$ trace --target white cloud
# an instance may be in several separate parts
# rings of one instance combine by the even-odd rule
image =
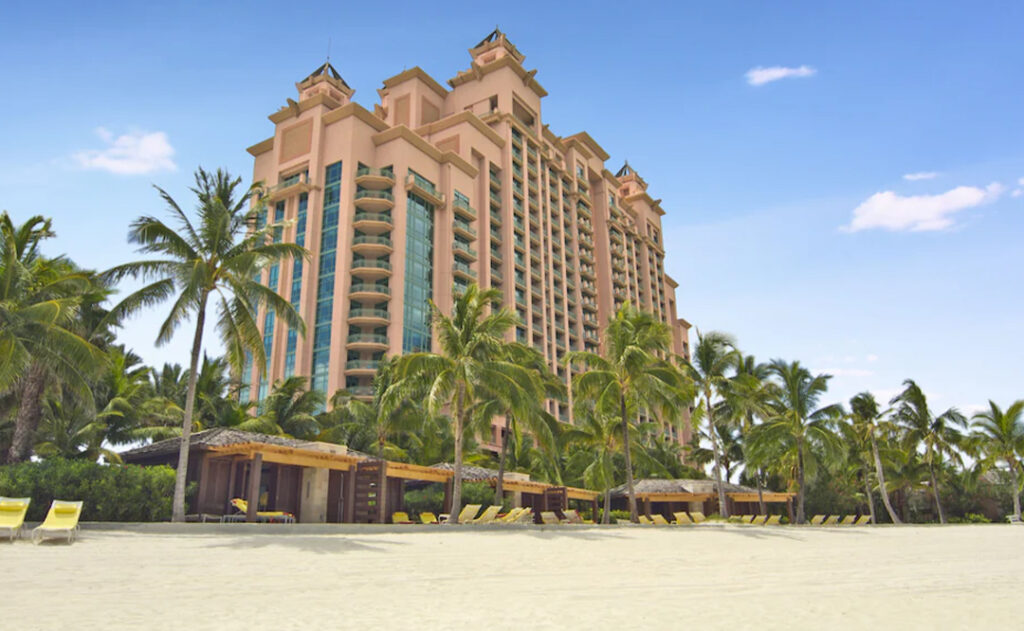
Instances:
[[[809,77],[816,74],[817,70],[809,66],[804,65],[797,67],[785,67],[781,66],[763,67],[759,66],[751,69],[745,74],[746,79],[749,85],[758,86],[786,78],[796,78]]]
[[[878,355],[874,354],[868,354],[866,357],[866,361],[870,362],[874,362],[878,360],[879,359]]]
[[[893,231],[930,231],[946,229],[953,224],[953,215],[961,211],[994,201],[1006,190],[1001,184],[994,182],[985,188],[960,186],[941,194],[931,195],[904,196],[892,191],[877,192],[854,209],[851,223],[841,229],[848,232],[877,228]]]
[[[1024,195],[1024,190],[1020,189],[1015,189],[1011,192],[1011,196],[1015,198]]]
[[[939,174],[936,172],[917,172],[913,173],[903,174],[903,179],[909,181],[930,180],[936,178]]]
[[[149,173],[164,170],[176,170],[177,166],[172,159],[175,152],[164,132],[132,132],[115,137],[109,130],[101,127],[96,130],[96,135],[108,146],[100,150],[84,150],[76,153],[72,156],[81,168],[102,170],[110,173],[132,175]]]
[[[866,369],[850,368],[827,368],[821,370],[813,371],[816,373],[823,373],[831,375],[834,377],[866,377],[873,376],[874,372]]]

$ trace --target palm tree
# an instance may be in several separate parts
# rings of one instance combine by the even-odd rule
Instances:
[[[190,189],[198,198],[198,225],[194,223],[166,191],[157,188],[177,226],[177,230],[154,216],[142,216],[132,222],[128,241],[138,244],[141,252],[160,258],[131,262],[115,267],[105,273],[106,278],[116,281],[127,277],[140,278],[150,283],[126,298],[111,311],[120,318],[176,296],[170,312],[158,331],[157,345],[168,344],[179,325],[194,316],[195,322],[172,513],[172,521],[183,521],[185,517],[185,483],[195,400],[197,372],[202,346],[204,328],[211,299],[216,303],[217,328],[232,368],[240,374],[247,353],[251,353],[257,366],[265,367],[265,354],[256,318],[258,308],[264,304],[289,326],[304,334],[304,324],[291,304],[272,289],[257,282],[260,272],[269,265],[287,258],[308,256],[306,250],[296,244],[275,242],[273,234],[280,226],[273,223],[260,227],[257,219],[262,211],[262,200],[249,211],[245,209],[247,200],[261,193],[256,185],[237,196],[240,180],[219,169],[213,174],[199,168],[195,175],[195,186]]]
[[[712,331],[704,335],[698,330],[698,342],[688,366],[688,373],[703,401],[707,427],[705,434],[712,444],[713,468],[721,515],[725,518],[729,516],[722,476],[721,447],[717,439],[715,410],[716,396],[721,395],[728,386],[728,378],[725,374],[735,368],[740,357],[732,337],[722,332]]]
[[[319,433],[320,429],[316,416],[317,412],[324,406],[324,395],[320,391],[307,389],[307,378],[300,376],[294,376],[274,383],[269,394],[264,401],[264,411],[262,416],[277,426],[282,434],[305,440],[313,440]]]
[[[88,273],[80,271],[64,258],[45,258],[40,252],[40,242],[54,236],[49,220],[36,215],[20,226],[15,226],[7,212],[0,214],[0,358],[0,394],[15,388],[18,404],[9,445],[0,458],[11,464],[29,458],[42,414],[43,395],[48,383],[58,380],[87,396],[89,385],[87,379],[102,368],[105,356],[77,329],[80,312],[90,302],[98,304],[104,297],[103,290]]]
[[[923,457],[928,469],[934,500],[940,523],[945,523],[936,474],[936,466],[941,464],[946,456],[959,460],[956,448],[962,437],[958,429],[966,426],[966,419],[957,409],[951,408],[936,416],[929,408],[926,395],[913,380],[907,378],[904,382],[904,390],[890,401],[891,405],[897,406],[894,415],[894,420],[905,429],[905,439],[908,445],[918,448],[923,447],[924,452]]]
[[[758,363],[753,355],[739,356],[736,366],[736,374],[725,383],[723,409],[729,425],[736,426],[741,430],[742,448],[745,453],[748,449],[746,438],[756,425],[756,421],[767,416],[772,393],[772,384],[767,380],[768,368],[766,364]],[[766,514],[767,510],[763,497],[764,477],[764,469],[755,467],[751,473],[750,463],[746,462],[746,474],[755,479],[758,494],[760,514]]]
[[[902,524],[893,507],[887,490],[884,471],[878,445],[878,426],[886,412],[880,412],[876,399],[870,392],[861,392],[850,399],[850,413],[848,417],[851,422],[853,432],[861,440],[867,439],[870,446],[871,456],[877,479],[882,500],[888,514],[893,524]],[[868,490],[869,504],[872,508],[872,523],[875,521],[873,506],[871,499],[869,486]]]
[[[1024,400],[1017,400],[1004,411],[990,399],[988,410],[973,415],[975,435],[979,440],[981,448],[989,464],[1000,460],[1005,461],[1011,474],[1014,517],[1017,521],[1021,521],[1020,478],[1021,459],[1024,455]]]
[[[604,331],[604,355],[586,351],[573,351],[566,354],[565,361],[582,369],[572,379],[574,401],[578,407],[591,400],[599,413],[618,416],[621,425],[626,481],[629,497],[631,521],[638,521],[631,452],[630,421],[645,412],[677,406],[682,399],[689,398],[688,385],[677,367],[659,356],[668,356],[671,346],[671,331],[669,327],[649,313],[638,310],[627,301],[621,306]]]
[[[454,470],[451,515],[457,515],[461,508],[462,468],[464,434],[473,409],[484,396],[499,396],[512,406],[526,407],[526,399],[539,390],[537,373],[508,359],[509,343],[504,340],[505,334],[519,322],[518,316],[506,307],[491,311],[500,302],[501,292],[494,289],[481,290],[474,282],[456,299],[450,316],[440,312],[432,302],[433,326],[437,339],[438,353],[424,352],[404,355],[399,361],[399,374],[404,379],[420,380],[427,385],[426,406],[428,414],[435,415],[445,408],[450,410],[454,426]],[[458,523],[453,519],[447,523]]]
[[[769,364],[769,373],[777,380],[771,415],[750,434],[750,449],[756,462],[764,462],[781,459],[792,464],[797,492],[796,523],[805,523],[805,480],[808,469],[820,461],[831,459],[839,453],[840,442],[831,425],[842,411],[838,404],[818,408],[820,398],[827,390],[829,375],[821,374],[814,376],[798,362],[789,363],[777,358]]]

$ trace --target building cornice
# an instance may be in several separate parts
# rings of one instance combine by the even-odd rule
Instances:
[[[378,117],[355,102],[351,102],[346,105],[333,110],[323,115],[321,120],[324,125],[329,125],[348,117],[353,116],[372,127],[378,132],[383,131],[389,128],[388,124]]]
[[[506,67],[510,67],[524,83],[528,87],[540,97],[544,97],[549,94],[535,79],[536,70],[526,71],[513,56],[503,56],[492,62],[482,66],[472,62],[469,70],[462,72],[448,80],[448,84],[453,88],[471,81],[480,79],[486,75]]]
[[[639,200],[644,202],[655,212],[660,216],[663,216],[666,212],[660,207],[661,199],[653,199],[647,192],[638,192],[640,193],[635,193],[624,198],[624,200],[631,203],[634,201]]]
[[[572,140],[577,140],[587,146],[591,153],[595,155],[601,162],[607,161],[611,156],[585,131],[581,131],[569,137]]]
[[[442,98],[447,97],[448,91],[443,86],[421,68],[416,66],[384,80],[383,83],[385,89],[390,89],[414,78],[419,79]],[[379,94],[383,90],[378,90]]]
[[[286,100],[288,104],[269,116],[268,119],[277,124],[298,116],[302,113],[318,106],[325,106],[331,109],[338,108],[340,103],[326,94],[318,94],[298,102],[290,98]]]
[[[404,125],[398,125],[376,134],[372,138],[376,147],[397,140],[404,140],[414,147],[418,149],[432,159],[439,162],[452,164],[471,177],[476,177],[478,169],[452,151],[441,152],[438,148]]]
[[[498,147],[504,147],[506,140],[485,123],[475,114],[470,111],[463,111],[418,128],[414,131],[422,135],[436,133],[463,123],[467,123],[473,127]]]
[[[266,139],[247,148],[247,152],[251,155],[255,157],[272,150],[274,145],[274,136]]]

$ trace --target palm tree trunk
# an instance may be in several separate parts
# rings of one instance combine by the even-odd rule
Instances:
[[[449,525],[458,524],[458,516],[461,510],[461,501],[462,481],[461,477],[463,440],[464,412],[463,408],[465,395],[464,386],[461,382],[457,390],[455,417],[454,456],[454,472],[452,488],[452,500],[448,519],[445,523]]]
[[[900,524],[902,523],[892,505],[887,491],[883,469],[875,436],[872,433],[871,440],[873,456],[876,472],[879,482],[881,496],[885,507],[893,524]]]
[[[503,478],[506,464],[508,443],[508,437],[510,429],[510,415],[506,413],[504,430],[502,434],[501,447],[501,451],[499,461],[499,467],[495,487],[495,497],[494,504],[498,505],[503,503]]]
[[[192,417],[194,412],[199,359],[206,313],[206,293],[201,297],[197,316],[195,333],[191,352],[189,377],[186,398],[186,404],[183,417],[172,509],[172,522],[185,522],[185,495],[192,423]]]
[[[929,463],[929,471],[933,493],[940,524],[946,524],[941,504],[937,482],[933,466]]]
[[[711,406],[711,395],[709,391],[705,391],[705,395],[706,407],[709,429],[708,433],[711,439],[714,462],[714,473],[717,490],[718,492],[719,512],[722,517],[729,517],[729,512],[726,499],[721,472],[721,457],[714,425],[713,414]]]
[[[604,493],[604,500],[601,523],[605,525],[610,524],[611,502],[611,491],[610,487],[606,487]]]
[[[871,489],[869,474],[867,466],[863,464],[862,469],[862,474],[864,478],[866,496],[872,525],[877,523],[877,522],[873,500],[873,495]]]
[[[18,411],[16,416],[13,434],[6,460],[7,463],[12,464],[27,460],[31,454],[42,413],[42,400],[46,384],[46,366],[40,362],[33,362],[20,386]]]
[[[801,524],[805,523],[805,509],[804,505],[805,493],[804,484],[805,480],[804,461],[803,446],[801,442],[797,447],[798,460],[797,463],[797,480],[798,484],[797,505],[797,512],[796,516],[797,524]]]
[[[1021,519],[1021,505],[1020,500],[1018,472],[1016,463],[1011,461],[1009,464],[1012,475],[1012,481],[1013,485],[1012,490],[1014,514],[1018,523]]]
[[[759,515],[766,515],[766,505],[763,496],[763,484],[762,482],[763,470],[759,467],[756,472],[756,483],[758,495],[759,511]]]
[[[631,523],[638,523],[638,516],[634,483],[631,459],[629,429],[625,396],[620,394],[621,421],[622,425],[625,462],[626,478]]]

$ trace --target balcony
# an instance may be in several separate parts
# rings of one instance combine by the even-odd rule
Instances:
[[[477,256],[477,252],[468,244],[456,240],[453,243],[453,250],[455,254],[469,260],[476,260]]]
[[[492,281],[502,282],[503,278],[501,272],[491,267],[490,274]]]
[[[355,386],[347,388],[346,389],[355,399],[365,400],[372,399],[374,395],[374,390],[372,386],[360,385],[362,386]]]
[[[453,221],[453,229],[455,233],[471,239],[475,238],[477,234],[476,230],[472,227],[468,221],[456,217]]]
[[[355,308],[350,310],[348,317],[349,323],[353,325],[370,325],[374,326],[387,325],[390,320],[388,311],[384,309],[362,308]]]
[[[393,249],[391,237],[368,235],[362,235],[353,237],[352,250],[359,253],[373,255],[391,253]]]
[[[504,260],[499,250],[491,249],[491,260],[500,263]]]
[[[502,218],[499,212],[492,209],[490,213],[490,217],[492,222],[498,225],[502,225]]]
[[[390,299],[390,287],[383,285],[367,283],[356,283],[351,286],[349,295],[350,299],[362,302],[365,301],[384,301]]]
[[[382,334],[368,333],[357,333],[348,335],[347,342],[347,348],[354,350],[371,350],[376,351],[388,349],[389,344],[387,336]]]
[[[452,271],[454,276],[472,281],[477,278],[477,273],[475,269],[471,268],[468,264],[457,261],[453,263]]]
[[[385,168],[376,168],[363,166],[358,168],[356,174],[355,182],[358,186],[370,189],[383,189],[392,187],[395,183],[395,178],[393,169],[389,167]]]
[[[306,193],[315,188],[310,181],[308,174],[301,173],[282,179],[278,185],[266,188],[266,201],[269,203],[279,201],[300,193]]]
[[[360,257],[353,258],[352,269],[353,275],[364,278],[372,279],[390,276],[391,272],[391,266],[389,261],[378,259],[367,259]]]
[[[501,207],[501,199],[500,194],[493,191],[491,191],[489,196],[493,207]]]
[[[392,230],[393,225],[392,218],[389,214],[358,211],[354,214],[353,224],[355,228],[361,231],[367,231],[371,232]]]
[[[376,373],[380,362],[379,360],[348,360],[346,363],[346,373],[356,375],[372,375]]]
[[[459,198],[455,198],[452,203],[453,210],[455,214],[471,220],[476,218],[476,210],[470,206],[468,202]]]
[[[354,197],[355,201],[355,205],[357,209],[375,212],[390,210],[394,207],[394,199],[391,191],[381,190],[363,189],[356,192]]]
[[[406,179],[406,190],[411,193],[415,194],[434,206],[443,206],[445,203],[445,195],[437,189],[434,184],[422,177],[414,173],[409,173]]]
[[[492,171],[489,174],[491,183],[492,183],[499,187],[501,186],[501,180],[499,175]]]

